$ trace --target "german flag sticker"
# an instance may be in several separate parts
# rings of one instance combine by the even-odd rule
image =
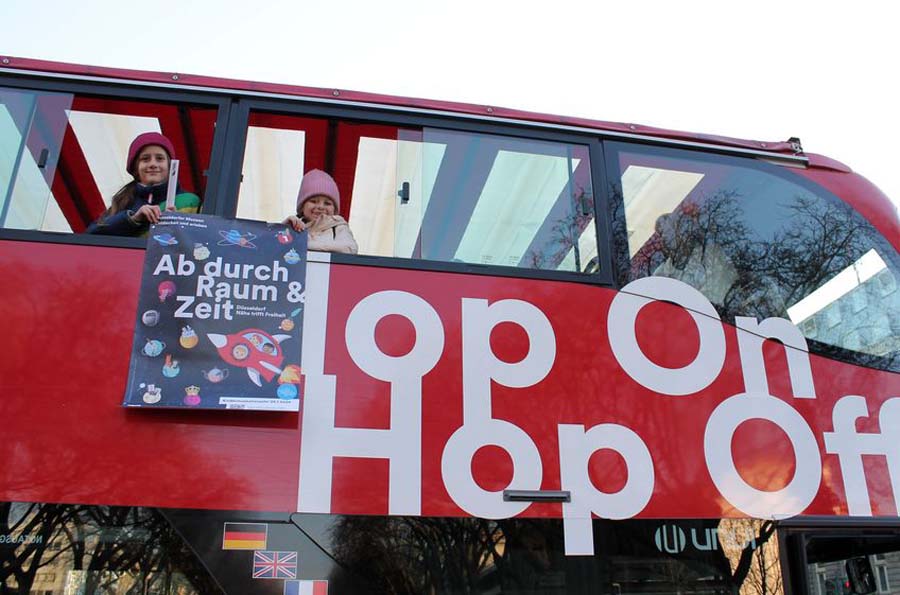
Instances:
[[[267,548],[267,524],[225,522],[224,525],[222,550],[263,550]]]

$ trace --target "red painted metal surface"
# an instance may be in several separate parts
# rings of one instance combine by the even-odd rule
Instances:
[[[293,413],[136,411],[122,409],[143,251],[0,241],[0,321],[7,346],[0,362],[0,414],[5,429],[0,444],[0,500],[291,511],[296,509],[301,417]],[[560,489],[558,425],[616,423],[629,427],[644,440],[654,460],[655,486],[643,517],[711,517],[743,515],[715,489],[704,461],[703,436],[709,414],[722,402],[745,389],[734,328],[726,325],[726,365],[708,388],[689,396],[669,397],[644,388],[626,373],[612,352],[606,327],[613,290],[577,284],[331,264],[324,373],[336,376],[336,426],[388,429],[391,385],[361,372],[350,356],[345,337],[348,316],[362,299],[381,291],[404,291],[421,297],[439,316],[445,337],[440,359],[422,381],[422,515],[463,515],[463,511],[449,495],[440,462],[448,438],[462,423],[463,337],[462,298],[524,301],[538,308],[549,320],[557,343],[553,367],[544,379],[527,389],[492,385],[491,414],[523,429],[538,447],[543,468],[542,489]],[[844,395],[864,395],[871,417],[860,422],[858,432],[877,432],[879,405],[900,392],[900,376],[811,357],[817,399],[797,399],[791,393],[783,347],[773,344],[764,348],[770,392],[798,411],[815,434],[823,465],[822,484],[805,514],[848,514],[838,457],[824,452],[822,433],[831,430],[833,404]],[[733,441],[734,458],[744,480],[761,490],[782,488],[794,475],[792,448],[784,434],[770,422],[749,421],[739,429]],[[634,331],[644,353],[659,365],[676,369],[692,361],[700,341],[694,324],[683,308],[660,302],[647,307],[638,317]],[[337,458],[334,464],[331,512],[381,514],[387,513],[389,465],[385,459]],[[478,484],[487,489],[503,489],[512,475],[512,460],[500,449],[488,446],[477,453],[471,468]],[[377,325],[374,338],[380,350],[396,357],[407,353],[417,341],[416,329],[402,316],[389,316]],[[873,514],[897,515],[884,458],[865,459]],[[490,335],[490,348],[502,361],[517,362],[531,349],[527,336],[516,324],[503,323]],[[598,488],[614,492],[627,480],[624,464],[613,451],[600,451],[590,459],[590,478]],[[531,505],[525,515],[559,516],[560,504]]]
[[[298,421],[297,415],[229,413],[131,411],[122,408],[144,251],[0,241],[0,276],[4,288],[0,295],[0,321],[7,347],[0,361],[0,415],[4,433],[0,445],[0,500],[151,505],[186,508],[292,510],[296,498]]]
[[[461,300],[475,297],[492,303],[511,298],[531,303],[548,317],[556,338],[556,358],[550,373],[535,386],[514,389],[492,383],[492,416],[514,423],[529,435],[540,451],[544,479],[541,489],[560,490],[558,424],[621,424],[635,431],[648,445],[655,467],[655,490],[641,517],[715,518],[722,516],[745,516],[723,497],[713,485],[704,460],[703,440],[707,421],[716,406],[745,389],[734,326],[725,325],[727,353],[723,370],[708,388],[689,396],[666,396],[644,388],[624,372],[611,351],[606,322],[615,291],[586,285],[382,269],[374,276],[367,268],[343,266],[331,270],[325,373],[337,376],[337,426],[389,428],[390,386],[365,374],[355,365],[344,340],[348,314],[363,298],[381,291],[406,291],[423,298],[440,315],[445,336],[444,351],[437,365],[423,378],[422,449],[422,510],[425,515],[452,516],[464,514],[447,493],[441,471],[441,455],[450,436],[463,422],[462,398],[463,356]],[[832,409],[840,396],[865,395],[871,417],[858,424],[859,432],[878,432],[878,408],[889,398],[900,394],[900,375],[848,365],[815,356],[810,359],[817,392],[815,399],[796,399],[791,392],[784,347],[769,341],[764,350],[770,392],[797,410],[813,430],[823,463],[821,488],[804,514],[847,515],[847,508],[837,456],[825,453],[822,434],[832,430]],[[743,423],[732,442],[736,464],[744,480],[758,489],[771,491],[784,487],[794,475],[793,450],[785,434],[775,425],[763,420]],[[660,366],[677,369],[688,364],[697,353],[699,339],[695,324],[683,308],[658,301],[641,312],[635,333],[644,352]],[[342,459],[335,464],[332,504],[333,512],[387,514],[388,469],[367,459]],[[477,454],[471,469],[484,489],[504,489],[513,471],[508,454],[490,446]],[[411,323],[400,316],[386,317],[376,329],[376,341],[383,352],[396,356],[407,354],[417,338]],[[874,515],[898,515],[883,458],[871,457],[865,461]],[[604,450],[591,457],[590,476],[593,484],[602,491],[617,492],[627,479],[625,467],[615,452]],[[514,324],[505,323],[491,333],[491,349],[502,361],[519,362],[530,347],[526,334]],[[560,504],[536,504],[525,515],[559,517]]]

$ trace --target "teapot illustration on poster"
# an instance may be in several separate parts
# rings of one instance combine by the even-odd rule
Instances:
[[[222,369],[215,367],[208,371],[204,370],[202,372],[203,377],[208,381],[212,383],[218,383],[224,380],[228,377],[229,373],[228,369]]]
[[[148,339],[142,349],[143,354],[149,357],[156,357],[160,355],[164,350],[166,345],[164,342],[154,339]]]

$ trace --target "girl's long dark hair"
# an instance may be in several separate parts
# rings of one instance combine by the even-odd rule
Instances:
[[[107,210],[102,216],[104,217],[112,215],[120,211],[124,210],[131,201],[138,181],[132,180],[122,187],[112,198],[110,207]]]

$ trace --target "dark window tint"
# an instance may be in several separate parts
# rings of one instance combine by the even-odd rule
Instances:
[[[813,349],[856,363],[895,370],[900,369],[900,280],[897,253],[864,218],[842,201],[781,167],[747,159],[701,156],[682,151],[637,148],[615,143],[610,157],[614,178],[613,226],[620,248],[619,278],[622,283],[645,276],[657,275],[679,279],[700,290],[714,305],[724,320],[732,322],[735,316],[778,317],[789,319],[801,329]]]
[[[466,593],[515,595],[613,593],[737,593],[756,584],[763,592],[780,593],[781,573],[773,523],[747,519],[594,521],[595,556],[565,556],[560,520],[387,517],[341,516],[316,518],[311,515],[294,515],[295,521],[333,557],[340,570],[334,576],[335,593]],[[367,592],[349,579],[362,580]]]
[[[900,579],[900,536],[893,534],[864,533],[860,532],[854,535],[812,535],[805,539],[805,554],[807,565],[805,578],[813,594],[820,595],[837,595],[877,593],[886,595],[897,592],[897,583]]]
[[[221,592],[238,595],[298,593],[361,595],[479,594],[483,595],[697,593],[782,593],[777,541],[773,522],[746,519],[593,521],[595,556],[565,556],[562,523],[559,519],[500,519],[357,516],[184,510],[0,503],[0,564],[0,584],[10,592],[25,593],[39,588],[57,593],[145,593],[157,595],[209,595]]]
[[[7,503],[0,503],[0,590],[4,593],[102,594],[113,593],[140,593],[156,595],[203,595],[221,593],[221,589],[162,513],[154,509],[48,504]]]

